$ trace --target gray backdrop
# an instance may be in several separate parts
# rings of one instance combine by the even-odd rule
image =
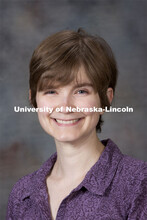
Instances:
[[[52,33],[65,29],[72,29],[77,30],[78,27],[82,27],[92,34],[97,34],[103,37],[109,43],[113,50],[118,64],[119,72],[119,76],[115,99],[113,106],[127,106],[135,108],[133,113],[108,113],[104,115],[105,122],[99,139],[110,138],[117,143],[122,152],[142,160],[147,160],[146,135],[147,126],[146,122],[147,96],[147,92],[146,88],[147,82],[146,69],[147,38],[147,31],[146,27],[147,19],[147,0],[141,0],[76,0],[53,1],[37,0],[1,0],[0,15],[1,19],[0,27],[1,35],[0,39],[1,57],[0,86],[0,170],[0,220],[5,219],[6,206],[9,194],[14,183],[21,177],[28,173],[32,172],[40,166],[55,150],[54,141],[40,128],[36,113],[14,113],[14,106],[29,106],[28,97],[28,86],[29,72],[28,67],[30,58],[35,47],[45,38]]]

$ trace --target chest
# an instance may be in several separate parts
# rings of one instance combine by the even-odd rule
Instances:
[[[119,192],[116,187],[116,193],[110,193],[106,196],[99,196],[89,191],[83,187],[79,190],[76,191],[71,194],[70,193],[74,187],[64,187],[57,184],[57,186],[50,184],[48,186],[50,191],[49,195],[50,211],[49,210],[49,205],[47,201],[45,202],[40,196],[36,199],[32,197],[28,197],[20,203],[20,202],[16,205],[14,210],[13,210],[15,214],[14,219],[18,219],[29,220],[27,219],[36,220],[62,220],[60,219],[69,220],[81,220],[86,219],[91,220],[95,219],[104,220],[111,220],[126,219],[127,213],[125,213],[126,207],[126,201],[120,196],[118,197]],[[125,208],[124,206],[125,203]]]
[[[49,194],[49,201],[52,219],[53,220],[59,219],[63,219],[70,220],[70,219],[81,220],[86,219],[90,220],[97,219],[104,220],[108,220],[115,219],[113,220],[122,219],[122,212],[120,212],[120,207],[118,207],[118,200],[112,201],[112,197],[111,199],[105,199],[91,194],[87,191],[83,191],[75,193],[68,197],[68,196],[72,190],[72,188],[66,187],[62,189],[62,188],[57,189],[52,186],[51,185],[50,189],[52,188],[51,192]]]
[[[80,181],[75,182],[71,183],[64,182],[60,183],[52,180],[50,179],[47,180],[47,185],[49,201],[50,208],[52,216],[52,219],[55,220],[57,215],[58,210],[60,206],[60,205],[65,198],[71,193],[71,191],[79,185]]]

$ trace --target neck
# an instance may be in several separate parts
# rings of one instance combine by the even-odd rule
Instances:
[[[57,152],[57,160],[54,166],[52,173],[56,178],[63,179],[75,179],[80,178],[85,175],[88,171],[96,162],[99,158],[101,154],[104,149],[104,145],[100,142],[95,131],[90,137],[86,138],[82,141],[74,143],[62,143],[55,140],[56,144]]]

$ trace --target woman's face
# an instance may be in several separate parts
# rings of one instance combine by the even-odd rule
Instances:
[[[48,107],[53,109],[52,113],[44,112],[38,112],[38,117],[41,125],[44,130],[50,135],[54,137],[56,141],[63,142],[73,142],[81,140],[96,131],[96,126],[99,119],[100,113],[94,112],[67,112],[66,106],[67,107],[77,108],[75,107],[83,108],[100,107],[100,99],[98,93],[95,93],[94,89],[90,81],[85,73],[84,68],[81,67],[78,74],[79,77],[78,82],[78,86],[76,81],[69,84],[65,86],[58,87],[54,86],[54,88],[49,88],[45,91],[37,92],[36,97],[37,107],[40,108]],[[62,108],[62,112],[57,112],[55,108]]]

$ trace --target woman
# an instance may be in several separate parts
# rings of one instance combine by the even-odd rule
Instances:
[[[50,157],[48,161],[44,163],[40,169],[32,174],[25,176],[16,183],[10,195],[8,206],[7,219],[31,219],[38,220],[42,219],[71,220],[90,220],[127,219],[131,220],[136,219],[143,220],[147,219],[147,181],[145,176],[147,172],[147,167],[145,162],[139,161],[127,156],[123,155],[113,141],[109,139],[100,141],[97,136],[97,131],[101,131],[102,117],[103,111],[67,111],[68,107],[83,109],[102,108],[109,107],[112,101],[117,79],[117,69],[115,60],[111,49],[105,41],[99,37],[92,36],[79,29],[77,32],[73,31],[61,31],[49,37],[40,44],[34,52],[30,64],[30,100],[33,106],[40,109],[45,107],[53,109],[52,113],[39,111],[38,115],[41,126],[46,132],[54,138],[57,152]]]

